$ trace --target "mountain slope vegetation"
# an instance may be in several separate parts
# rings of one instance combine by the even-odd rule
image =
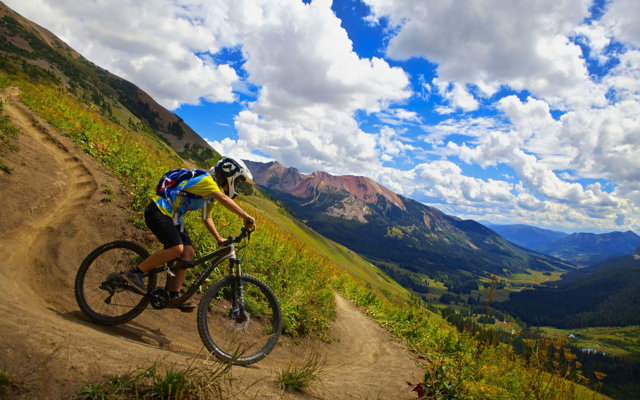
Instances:
[[[22,74],[33,80],[44,81],[66,86],[67,90],[97,108],[105,117],[137,130],[148,130],[166,142],[186,159],[203,160],[215,157],[217,153],[179,117],[161,106],[147,94],[134,85],[93,64],[45,29],[17,15],[4,4],[0,2],[0,66],[5,72]]]

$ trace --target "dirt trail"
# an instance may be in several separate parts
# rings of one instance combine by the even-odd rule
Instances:
[[[73,293],[73,283],[77,266],[86,255],[99,244],[116,239],[129,239],[150,245],[151,239],[148,233],[131,228],[118,182],[68,138],[63,136],[20,103],[18,89],[10,88],[0,94],[5,113],[20,130],[16,152],[4,152],[3,161],[15,169],[9,174],[0,171],[0,294],[0,370],[5,367],[11,375],[20,377],[21,384],[15,390],[3,393],[10,398],[41,399],[68,398],[86,383],[100,381],[106,376],[125,373],[138,366],[146,367],[158,360],[181,363],[202,359],[204,352],[197,332],[194,314],[184,314],[174,310],[155,311],[150,309],[130,323],[115,327],[102,327],[89,322],[78,310]],[[421,373],[414,357],[375,322],[363,315],[352,303],[336,295],[337,319],[332,327],[333,344],[315,341],[282,339],[270,356],[252,367],[233,367],[234,384],[228,388],[229,398],[286,398],[356,399],[375,398],[392,399],[415,398],[405,381],[417,382]],[[303,393],[284,393],[273,383],[276,373],[291,363],[296,364],[313,352],[321,354],[327,364],[320,382]],[[115,201],[103,201],[108,195]]]

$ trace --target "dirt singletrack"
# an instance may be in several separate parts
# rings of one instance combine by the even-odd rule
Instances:
[[[15,169],[10,173],[0,172],[0,333],[0,370],[4,369],[18,381],[18,385],[0,392],[0,398],[39,399],[70,399],[84,384],[102,381],[107,376],[126,373],[138,367],[145,368],[156,362],[184,364],[204,359],[205,353],[196,328],[195,315],[172,310],[148,310],[131,322],[115,327],[103,327],[90,322],[82,314],[75,303],[73,286],[76,271],[81,261],[92,249],[105,242],[117,239],[135,240],[151,248],[154,239],[146,232],[135,229],[128,221],[130,215],[118,181],[67,137],[63,136],[20,102],[18,88],[7,88],[0,95],[4,111],[21,133],[14,143],[20,150],[2,153],[3,162]],[[226,396],[230,398],[285,399],[317,398],[322,399],[403,399],[416,398],[406,381],[417,382],[422,372],[415,357],[376,323],[364,315],[348,301],[336,295],[337,320],[332,324],[331,336],[336,340],[329,344],[314,340],[282,338],[270,356],[251,367],[232,367],[233,384],[227,386]],[[275,374],[291,364],[298,365],[310,354],[321,354],[325,366],[323,376],[315,385],[300,393],[283,392],[275,386]]]

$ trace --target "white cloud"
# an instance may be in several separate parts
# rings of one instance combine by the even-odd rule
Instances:
[[[327,118],[310,119],[307,121],[293,122],[264,118],[252,111],[247,110],[240,113],[236,119],[236,126],[240,135],[240,139],[244,141],[252,148],[256,148],[287,165],[295,166],[301,170],[307,172],[322,170],[334,173],[343,173],[348,170],[354,173],[367,175],[380,166],[379,155],[375,135],[362,132],[350,116],[340,113]]]
[[[259,162],[268,162],[275,161],[271,158],[256,154],[251,148],[247,146],[247,143],[240,140],[235,140],[228,138],[226,138],[220,141],[207,141],[217,152],[224,156],[228,156],[234,158],[238,158],[244,160],[249,160]]]
[[[444,139],[451,135],[464,135],[473,138],[481,137],[494,130],[501,131],[507,129],[504,123],[494,118],[486,117],[468,118],[456,119],[450,118],[441,122],[436,125],[425,125],[421,128],[428,134],[420,137],[421,140],[436,145],[440,145],[444,144]]]
[[[381,122],[388,125],[397,126],[411,124],[421,124],[422,120],[421,116],[417,112],[399,108],[392,108],[376,113]]]
[[[236,126],[240,138],[284,163],[305,170],[323,169],[335,173],[345,172],[364,173],[380,166],[380,154],[376,147],[376,137],[360,130],[354,117],[356,110],[363,110],[370,113],[383,111],[391,104],[410,97],[409,80],[404,71],[378,58],[364,59],[357,56],[346,33],[331,10],[329,1],[315,1],[308,5],[301,3],[284,3],[265,1],[253,7],[262,10],[263,19],[236,22],[243,38],[243,51],[247,59],[244,66],[253,82],[261,88],[259,99],[236,117]]]
[[[446,148],[466,163],[474,163],[484,167],[492,166],[501,163],[511,167],[531,192],[559,202],[566,202],[575,206],[589,206],[596,205],[616,208],[619,204],[614,195],[605,192],[597,185],[584,188],[579,183],[564,181],[553,171],[557,169],[574,169],[572,154],[579,155],[581,143],[563,139],[563,133],[567,128],[551,118],[547,105],[542,101],[531,99],[525,104],[513,96],[500,100],[501,108],[510,119],[514,129],[507,131],[488,130],[471,145],[448,142]],[[557,148],[561,145],[571,146],[571,148]],[[584,171],[578,170],[584,176]]]
[[[399,171],[385,167],[377,177],[382,184],[408,197],[426,197],[435,201],[429,203],[438,203],[449,208],[453,205],[460,206],[487,207],[491,205],[499,205],[503,207],[515,202],[515,197],[511,192],[514,186],[508,182],[491,179],[487,181],[465,176],[459,166],[449,161],[443,160],[420,164],[408,171]]]
[[[590,48],[590,58],[596,59],[601,64],[603,64],[610,58],[604,54],[606,48],[611,42],[612,35],[603,25],[597,22],[586,25],[578,26],[575,31],[579,41],[584,43]]]
[[[500,0],[448,2],[426,2],[419,0],[364,0],[377,18],[387,17],[392,25],[400,28],[390,41],[386,53],[392,58],[403,60],[413,57],[422,57],[438,65],[437,70],[440,79],[447,82],[464,82],[473,83],[488,90],[500,85],[508,85],[518,90],[527,89],[539,95],[554,95],[560,90],[571,89],[588,82],[586,70],[579,47],[568,40],[568,36],[588,15],[590,0],[518,2],[505,2]]]
[[[411,145],[404,143],[405,139],[401,138],[401,133],[389,127],[383,127],[378,136],[378,143],[381,153],[381,161],[387,161],[398,160],[400,156],[404,156],[408,153],[417,150],[417,148]]]
[[[608,5],[608,9],[602,20],[604,24],[609,26],[614,36],[620,40],[628,43],[636,47],[640,47],[640,2],[633,0],[615,0]]]
[[[444,82],[436,78],[432,82],[437,89],[439,94],[448,101],[448,105],[435,109],[441,114],[449,114],[459,110],[466,112],[477,110],[479,106],[479,102],[475,98],[464,85],[457,82]]]

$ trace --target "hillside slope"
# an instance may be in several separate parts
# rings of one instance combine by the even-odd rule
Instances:
[[[20,385],[9,394],[11,398],[38,399],[67,398],[87,383],[100,381],[106,376],[125,373],[138,366],[147,367],[156,361],[182,364],[201,361],[203,353],[193,314],[183,314],[174,310],[155,311],[150,309],[130,323],[110,328],[92,324],[79,312],[74,300],[73,285],[76,269],[84,257],[96,246],[107,241],[124,238],[150,244],[152,240],[148,234],[131,226],[124,196],[117,181],[92,158],[21,104],[16,88],[8,88],[1,97],[5,111],[21,132],[15,143],[20,150],[5,153],[2,160],[14,170],[10,174],[0,171],[0,186],[12,189],[0,191],[0,247],[2,254],[0,289],[4,297],[0,305],[0,370],[6,367],[9,374],[22,376]],[[251,398],[300,398],[299,395],[282,393],[273,381],[276,372],[315,351],[325,356],[327,369],[321,384],[311,390],[313,398],[412,398],[405,381],[417,381],[421,373],[413,357],[385,331],[348,302],[338,298],[337,319],[330,334],[337,339],[333,344],[306,342],[297,344],[284,337],[271,355],[251,368],[234,367],[231,374],[238,379],[228,391]],[[109,189],[114,201],[102,201]]]

